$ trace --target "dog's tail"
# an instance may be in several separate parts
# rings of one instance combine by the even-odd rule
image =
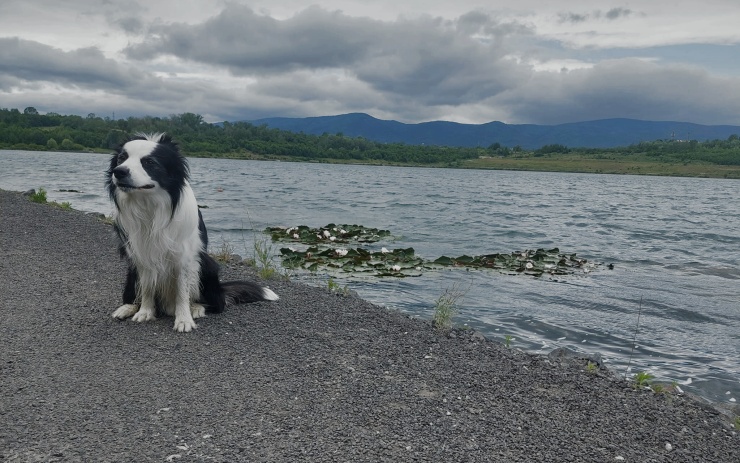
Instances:
[[[229,281],[221,283],[227,301],[232,304],[248,303],[260,301],[274,301],[279,299],[278,295],[268,288],[259,285],[253,282],[247,281]]]

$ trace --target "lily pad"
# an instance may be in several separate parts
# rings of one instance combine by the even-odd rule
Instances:
[[[370,274],[374,276],[394,276],[399,277],[420,275],[424,260],[416,256],[413,248],[397,249],[387,252],[379,251],[375,252],[362,248],[343,249],[339,248],[330,248],[322,249],[317,246],[312,246],[305,250],[295,250],[291,248],[280,248],[283,261],[283,265],[289,268],[300,268],[311,271],[315,271],[320,269],[347,272]]]
[[[309,245],[323,243],[372,243],[392,237],[390,231],[374,228],[370,228],[360,225],[353,225],[345,224],[337,225],[330,223],[325,226],[317,228],[313,228],[303,225],[288,228],[278,227],[269,227],[265,231],[270,234],[273,241],[280,242],[295,242]]]

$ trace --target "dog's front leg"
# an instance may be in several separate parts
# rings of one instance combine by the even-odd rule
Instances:
[[[191,311],[191,298],[190,283],[192,278],[188,275],[182,275],[178,280],[178,289],[176,298],[175,317],[175,321],[173,329],[179,332],[189,332],[197,327]]]
[[[133,315],[132,320],[138,322],[143,322],[157,319],[156,318],[156,310],[153,291],[149,290],[144,290],[142,296],[142,302],[139,310]]]

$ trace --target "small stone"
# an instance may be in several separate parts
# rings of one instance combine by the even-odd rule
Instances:
[[[669,451],[670,452],[673,448],[671,444],[670,443],[666,443],[665,446],[666,451]]]

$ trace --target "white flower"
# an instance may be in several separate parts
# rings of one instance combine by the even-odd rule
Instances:
[[[341,234],[347,234],[348,232],[346,230],[342,229],[338,232]]]
[[[533,264],[531,262],[527,262],[525,266],[526,269],[531,269],[533,268]]]
[[[286,230],[286,234],[291,234],[294,230],[298,230],[297,229],[296,227],[291,227]]]
[[[336,249],[335,252],[337,256],[344,256],[348,254],[348,250],[344,249]]]
[[[329,236],[330,238],[331,234],[328,230],[324,230],[323,233],[324,237],[328,238]]]
[[[382,246],[381,253],[386,254],[390,252],[387,248],[383,247]]]
[[[336,239],[336,237],[335,236],[331,236],[329,237],[330,241],[335,241]]]
[[[391,267],[391,271],[392,270],[395,272],[399,272],[401,269],[402,268],[398,265],[395,265]]]
[[[299,239],[300,238],[299,234],[295,233],[291,236],[295,239]]]

